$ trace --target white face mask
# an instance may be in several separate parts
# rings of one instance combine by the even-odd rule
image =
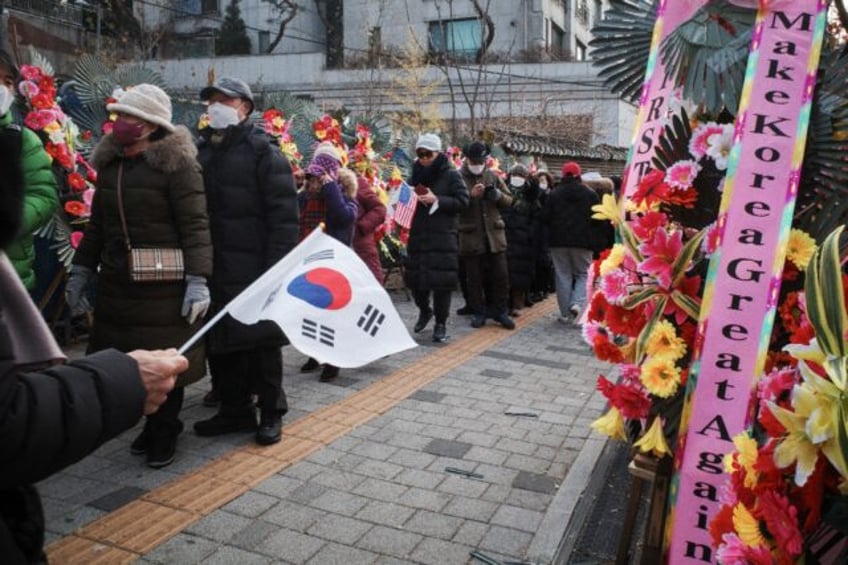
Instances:
[[[210,126],[214,129],[225,129],[229,126],[236,125],[241,122],[237,109],[221,103],[213,103],[208,106],[207,111],[210,122]]]
[[[539,183],[539,187],[540,189],[545,190],[549,187],[548,186],[547,182],[543,181]]]
[[[0,88],[0,117],[6,114],[14,101],[15,96],[13,91],[4,86]]]
[[[485,165],[473,165],[469,164],[468,166],[468,170],[474,175],[480,175],[483,171],[485,167]]]
[[[510,177],[510,185],[515,188],[519,188],[525,185],[525,179],[519,176],[512,176],[514,177]]]

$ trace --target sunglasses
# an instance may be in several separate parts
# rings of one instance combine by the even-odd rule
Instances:
[[[428,159],[432,158],[435,154],[431,151],[423,150],[417,150],[416,153],[417,157],[423,159]]]

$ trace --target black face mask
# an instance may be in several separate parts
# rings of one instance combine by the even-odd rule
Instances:
[[[21,131],[11,128],[0,129],[0,171],[4,171],[0,178],[0,249],[5,249],[18,233],[22,219],[23,205],[23,178],[21,164]]]

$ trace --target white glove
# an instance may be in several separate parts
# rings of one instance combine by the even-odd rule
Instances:
[[[193,324],[196,320],[201,319],[205,316],[211,303],[210,294],[207,286],[205,277],[193,275],[185,275],[186,286],[186,290],[182,307],[181,314],[189,324]]]

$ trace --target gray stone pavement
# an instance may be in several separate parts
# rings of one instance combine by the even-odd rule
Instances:
[[[605,442],[588,427],[604,408],[604,399],[594,389],[598,373],[607,373],[609,365],[595,360],[576,328],[559,323],[553,311],[421,389],[380,416],[261,483],[146,554],[139,563],[157,563],[428,564],[480,563],[469,554],[474,550],[500,561],[549,563],[554,559],[578,500],[587,486]],[[94,454],[39,484],[44,501],[49,544],[155,488],[193,470],[252,440],[249,434],[200,439],[191,432],[193,421],[211,416],[215,410],[200,405],[209,380],[188,387],[183,415],[187,430],[181,435],[176,462],[161,470],[150,469],[128,450],[141,425],[102,446]],[[328,406],[433,351],[430,327],[417,336],[419,347],[357,369],[344,370],[335,383],[319,383],[316,375],[297,372],[306,357],[290,347],[284,349],[285,385],[290,407],[284,426],[317,409]],[[391,293],[399,312],[411,329],[418,312],[401,292]],[[455,340],[473,331],[468,318],[452,316],[447,327]],[[451,468],[476,474],[472,478],[445,470]],[[461,297],[455,296],[453,309],[461,305]],[[69,349],[72,356],[80,354],[78,347]]]

